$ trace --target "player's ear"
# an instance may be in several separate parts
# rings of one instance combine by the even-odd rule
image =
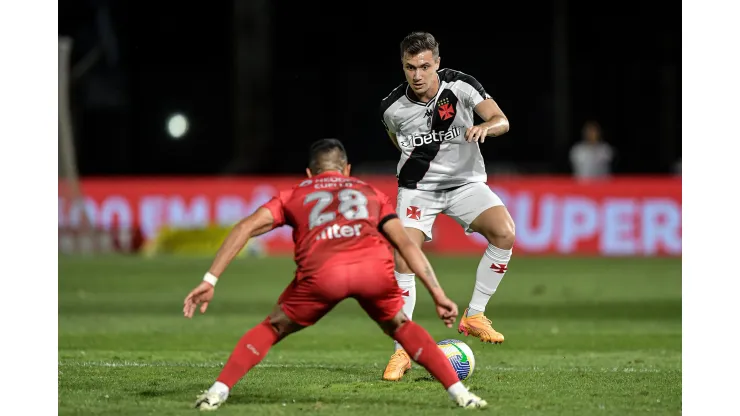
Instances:
[[[312,176],[311,172],[309,168],[306,168],[306,173],[308,178],[311,178]]]
[[[347,163],[343,170],[343,175],[349,177],[350,175],[351,168],[351,164]]]

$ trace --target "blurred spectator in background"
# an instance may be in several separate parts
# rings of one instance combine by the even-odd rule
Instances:
[[[571,148],[570,155],[570,160],[575,178],[599,178],[608,177],[611,172],[611,164],[613,157],[613,151],[611,146],[602,140],[602,133],[600,125],[595,121],[587,121],[584,125],[582,131],[582,140],[577,143]]]

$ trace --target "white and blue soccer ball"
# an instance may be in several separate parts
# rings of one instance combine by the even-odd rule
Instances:
[[[443,352],[456,372],[460,381],[466,380],[472,376],[475,368],[475,357],[470,347],[465,342],[454,339],[448,339],[437,342],[437,345]]]

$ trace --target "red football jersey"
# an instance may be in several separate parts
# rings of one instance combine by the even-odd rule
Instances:
[[[262,206],[271,211],[274,219],[273,228],[285,225],[293,226],[293,240],[295,244],[295,261],[297,265],[297,278],[315,274],[326,268],[376,259],[383,262],[394,262],[391,246],[379,230],[387,219],[396,218],[395,210],[388,197],[372,186],[356,178],[343,176],[340,172],[326,172],[306,179],[289,190],[284,191]]]

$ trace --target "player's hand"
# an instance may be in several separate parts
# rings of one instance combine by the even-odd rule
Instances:
[[[466,130],[465,136],[466,142],[473,142],[480,141],[480,143],[484,143],[488,130],[488,128],[479,126],[472,126]]]
[[[457,306],[453,301],[446,297],[444,297],[439,299],[435,300],[436,308],[438,316],[440,317],[448,328],[452,328],[455,322],[458,315],[458,310]]]
[[[200,305],[200,312],[205,314],[209,303],[212,299],[214,295],[214,286],[207,282],[203,281],[194,289],[188,294],[184,301],[183,313],[186,318],[192,318],[198,305]]]

